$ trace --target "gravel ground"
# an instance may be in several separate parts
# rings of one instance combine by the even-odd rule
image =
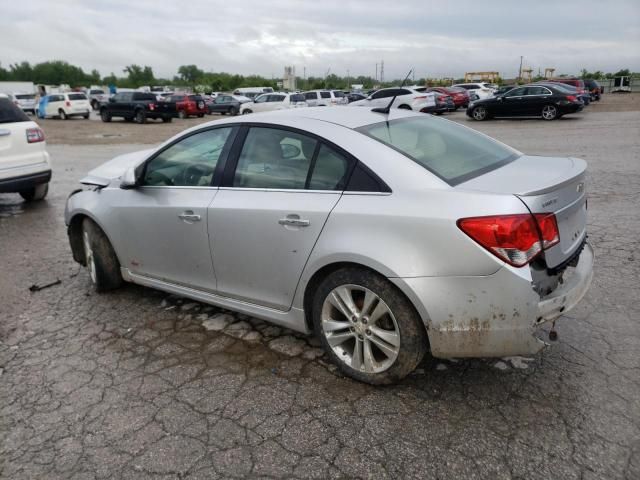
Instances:
[[[640,234],[640,111],[607,113],[588,108],[584,113],[548,123],[538,120],[470,122],[459,112],[449,117],[493,136],[527,153],[583,157],[589,162],[589,235],[597,256],[594,283],[583,303],[558,322],[559,341],[536,357],[454,361],[426,360],[415,373],[396,386],[372,387],[341,377],[326,361],[314,340],[244,317],[131,284],[104,296],[91,293],[87,274],[71,259],[62,218],[65,198],[85,172],[114,155],[139,149],[142,145],[54,145],[69,137],[86,144],[106,126],[94,121],[44,122],[54,163],[54,180],[47,202],[26,206],[17,195],[0,195],[0,296],[0,479],[207,479],[241,477],[262,478],[569,479],[640,479],[640,265],[637,251]],[[121,125],[139,143],[157,142],[195,120],[169,125]],[[62,283],[30,294],[31,284],[43,285],[58,279]]]

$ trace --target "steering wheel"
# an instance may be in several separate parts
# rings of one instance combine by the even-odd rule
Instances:
[[[153,171],[149,176],[147,180],[152,185],[158,185],[163,184],[167,186],[173,186],[174,184],[173,180],[169,177],[162,173],[158,171]]]
[[[192,164],[187,166],[182,173],[182,181],[181,183],[187,186],[195,186],[199,185],[200,180],[204,177],[212,174],[214,169],[210,165],[202,164]]]

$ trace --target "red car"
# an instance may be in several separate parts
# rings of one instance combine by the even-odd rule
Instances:
[[[467,90],[462,88],[454,87],[432,87],[427,90],[437,92],[450,96],[453,100],[454,105],[456,110],[460,107],[467,108],[470,101],[469,94]]]
[[[178,117],[182,119],[192,116],[202,117],[209,111],[202,96],[194,94],[174,94],[166,100],[169,102],[175,102],[178,115]]]

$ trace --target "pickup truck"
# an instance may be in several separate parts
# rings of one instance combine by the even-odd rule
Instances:
[[[103,122],[109,122],[116,117],[122,117],[127,121],[134,121],[140,124],[145,123],[147,119],[162,119],[163,123],[171,122],[176,113],[176,107],[175,103],[166,101],[158,102],[155,94],[142,92],[122,92],[116,94],[100,105],[100,115]]]

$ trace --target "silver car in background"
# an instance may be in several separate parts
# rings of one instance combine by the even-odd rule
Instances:
[[[125,280],[251,315],[302,332],[315,332],[333,361],[350,377],[370,383],[392,383],[411,373],[429,349],[434,357],[504,356],[535,353],[545,346],[543,326],[572,309],[586,293],[592,279],[593,252],[586,240],[586,163],[578,159],[528,156],[461,125],[435,117],[394,109],[386,115],[363,108],[299,109],[234,118],[198,125],[149,150],[123,155],[95,169],[82,182],[86,186],[69,197],[64,215],[74,259],[87,267],[96,291],[116,288]]]

